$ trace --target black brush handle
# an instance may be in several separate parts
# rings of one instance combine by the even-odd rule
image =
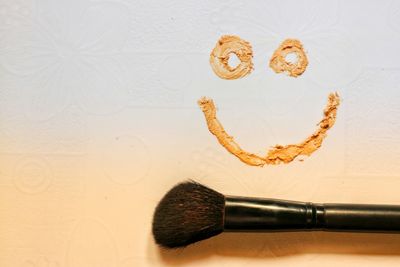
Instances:
[[[224,225],[224,231],[256,231],[260,232],[269,231],[286,231],[309,230],[344,231],[371,232],[393,232],[400,231],[400,205],[378,205],[356,204],[318,204],[285,200],[254,198],[227,196],[225,200]]]

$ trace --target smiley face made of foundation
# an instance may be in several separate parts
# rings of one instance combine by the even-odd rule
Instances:
[[[215,136],[220,144],[229,152],[245,163],[252,166],[276,165],[282,163],[289,163],[299,156],[309,156],[321,146],[324,139],[327,135],[327,131],[335,124],[338,106],[340,105],[340,96],[336,93],[331,93],[328,97],[328,102],[324,110],[322,119],[318,124],[318,129],[303,141],[297,144],[284,145],[277,145],[270,149],[265,156],[257,155],[243,150],[226,131],[216,116],[216,108],[212,99],[204,97],[199,100],[198,103],[204,114],[209,131]],[[249,74],[253,70],[252,57],[253,55],[251,46],[248,42],[243,40],[236,36],[222,36],[211,53],[210,58],[210,63],[215,74],[224,79],[234,79],[241,78]],[[308,64],[308,60],[301,44],[298,40],[292,39],[286,39],[274,53],[270,61],[270,66],[276,73],[287,72],[291,77],[296,77],[302,74],[305,70]],[[228,65],[229,57],[233,52],[241,61],[234,69]],[[296,53],[297,57],[297,62],[293,63],[286,61],[285,56],[290,53]]]

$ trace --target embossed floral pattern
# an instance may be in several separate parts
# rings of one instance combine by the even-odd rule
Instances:
[[[120,74],[120,67],[114,57],[122,49],[128,30],[128,22],[129,12],[123,6],[103,1],[97,2],[72,0],[70,1],[40,1],[34,10],[31,19],[27,22],[15,26],[12,31],[3,32],[4,48],[0,63],[5,70],[26,80],[25,87],[31,86],[24,91],[30,96],[25,108],[27,116],[36,119],[46,119],[61,111],[70,104],[77,102],[81,108],[88,113],[99,114],[108,114],[119,110],[126,105],[127,90],[122,82]]]

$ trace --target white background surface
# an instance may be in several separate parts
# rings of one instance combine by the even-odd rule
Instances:
[[[0,266],[70,267],[103,266],[266,266],[398,266],[400,262],[400,235],[326,233],[242,234],[224,234],[183,250],[160,251],[151,238],[152,213],[157,202],[170,187],[186,178],[194,178],[226,194],[262,196],[310,201],[400,204],[400,109],[400,1],[176,1],[0,0]],[[328,93],[337,90],[343,99],[337,122],[319,151],[304,161],[283,166],[256,168],[247,166],[226,152],[209,133],[196,102],[203,95],[212,97],[219,108],[218,115],[227,129],[246,150],[263,154],[270,145],[297,142],[311,133],[320,118]],[[255,71],[246,78],[233,81],[221,80],[213,74],[208,62],[210,50],[222,34],[237,34],[253,45]],[[270,56],[285,38],[299,38],[305,46],[310,64],[305,73],[297,79],[275,74],[267,67]]]

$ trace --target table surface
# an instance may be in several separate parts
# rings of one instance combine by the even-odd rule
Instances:
[[[151,221],[154,208],[165,192],[178,182],[191,178],[227,194],[322,202],[384,203],[400,204],[400,52],[400,1],[175,1],[1,0],[0,8],[0,266],[70,267],[105,266],[109,267],[150,266],[267,266],[398,266],[400,262],[400,234],[308,233],[225,234],[177,251],[159,250],[151,237]],[[226,151],[208,131],[197,101],[202,96],[213,98],[218,108],[218,116],[225,128],[245,150],[263,155],[272,145],[299,143],[315,130],[330,92],[336,92],[342,97],[336,124],[329,132],[321,148],[309,157],[285,165],[258,167],[247,166]],[[254,71],[247,77],[236,80],[222,80],[214,74],[209,64],[209,54],[219,38],[226,34],[237,35],[251,43],[254,53]],[[285,38],[299,38],[306,50],[310,65],[298,79],[275,73],[268,67],[270,56]]]

